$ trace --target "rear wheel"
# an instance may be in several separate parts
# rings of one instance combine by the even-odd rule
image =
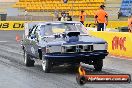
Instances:
[[[94,65],[95,71],[102,71],[103,63],[103,59],[98,59],[100,60],[94,60]]]
[[[52,65],[51,61],[48,59],[43,59],[42,64],[43,71],[46,73],[49,73],[51,71]]]
[[[24,64],[29,67],[34,66],[35,61],[30,59],[32,58],[30,57],[29,54],[28,55],[26,51],[24,51]]]

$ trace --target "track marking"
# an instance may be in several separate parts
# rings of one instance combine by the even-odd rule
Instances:
[[[132,59],[130,58],[118,56],[109,55],[109,57],[114,58],[125,60],[129,60],[132,61]]]
[[[0,43],[4,43],[9,41],[0,41]]]

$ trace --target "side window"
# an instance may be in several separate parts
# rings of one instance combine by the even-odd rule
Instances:
[[[40,28],[40,35],[43,36],[47,36],[52,35],[53,31],[52,33],[52,25],[41,25]]]
[[[45,25],[41,25],[40,30],[40,36],[44,36],[45,34]]]
[[[51,25],[46,25],[45,28],[45,35],[48,36],[53,34],[52,27],[54,27],[50,24]]]
[[[34,34],[32,33],[33,31],[36,27],[36,26],[35,24],[33,27],[29,29],[29,36],[31,36],[31,34]]]
[[[36,29],[39,27],[37,26],[33,28],[31,34],[35,34],[36,33]]]
[[[29,37],[31,39],[37,39],[38,35],[37,37],[36,30],[38,26],[35,26],[37,27],[32,28],[30,32]]]

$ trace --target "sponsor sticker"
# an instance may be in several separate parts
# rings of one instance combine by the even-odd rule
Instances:
[[[76,79],[76,80],[79,85],[83,85],[87,83],[99,83],[102,84],[100,83],[109,84],[121,84],[125,83],[123,84],[130,83],[131,82],[131,78],[130,74],[86,74],[86,72],[84,68],[80,65],[79,70],[79,74],[77,74]]]

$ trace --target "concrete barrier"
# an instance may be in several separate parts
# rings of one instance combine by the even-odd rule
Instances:
[[[101,32],[89,31],[89,34],[103,39],[107,41],[108,45],[108,49],[109,53],[116,56],[127,57],[132,59],[132,33],[124,32],[126,33],[122,32]]]
[[[107,27],[108,28],[116,28],[121,27],[128,26],[128,25],[127,21],[109,21]],[[96,27],[95,23],[93,22],[95,21],[88,21],[90,22],[86,22],[83,24],[87,27]]]
[[[0,30],[24,30],[24,21],[0,21]]]
[[[24,30],[24,23],[25,21],[0,21],[0,30]],[[114,28],[123,27],[123,26],[127,26],[127,22],[126,21],[109,21],[109,24],[107,25],[107,28],[113,28],[114,29]],[[85,25],[86,27],[96,27],[96,26],[93,21],[90,21],[90,22],[85,22]],[[38,22],[38,21],[35,21],[35,22]],[[41,21],[39,21],[40,23]],[[31,22],[31,21],[28,21]],[[27,22],[27,21],[26,21]],[[34,22],[34,21],[33,21]]]

